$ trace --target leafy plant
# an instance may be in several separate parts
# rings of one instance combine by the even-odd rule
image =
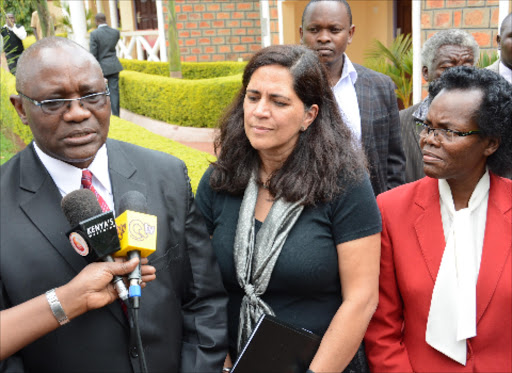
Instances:
[[[412,47],[412,38],[410,34],[402,34],[396,37],[389,48],[384,45],[378,40],[374,40],[374,44],[370,48],[365,54],[365,66],[371,69],[384,74],[390,77],[397,87],[395,91],[397,97],[402,103],[405,109],[411,105],[412,87],[413,54]]]
[[[477,65],[479,68],[484,68],[493,64],[493,63],[499,59],[499,55],[497,51],[495,50],[488,54],[489,53],[483,51],[480,53],[480,57],[478,62]]]
[[[15,16],[16,24],[20,24],[24,26],[27,31],[28,32],[32,30],[30,26],[31,22],[31,17],[32,13],[35,9],[35,5],[31,1],[25,0],[22,1],[18,0],[0,0],[0,26],[6,23],[5,17],[6,13],[13,13]]]

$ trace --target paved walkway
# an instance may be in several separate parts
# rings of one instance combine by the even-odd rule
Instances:
[[[131,112],[125,109],[121,108],[120,113],[120,117],[143,127],[154,133],[173,140],[185,145],[214,155],[213,142],[216,130],[209,128],[201,128],[185,127],[169,124],[165,122],[156,120],[140,115]]]

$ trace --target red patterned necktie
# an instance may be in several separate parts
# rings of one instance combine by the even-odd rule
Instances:
[[[111,211],[107,204],[101,196],[96,190],[92,184],[92,173],[88,170],[83,170],[82,173],[81,183],[83,187],[92,191],[95,195],[100,205],[103,212]],[[119,299],[123,312],[126,318],[129,319],[127,307],[125,303],[120,299]]]
[[[103,212],[111,211],[110,210],[110,208],[101,196],[96,190],[92,184],[92,173],[88,170],[84,169],[82,173],[81,183],[83,187],[92,191],[95,195],[98,201]]]

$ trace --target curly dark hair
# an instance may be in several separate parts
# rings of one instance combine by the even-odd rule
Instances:
[[[318,59],[317,54],[305,47],[296,45],[277,45],[265,48],[256,53],[249,62],[243,73],[242,88],[220,122],[220,131],[215,142],[215,149],[219,159],[213,165],[214,169],[210,179],[210,186],[217,191],[223,191],[237,195],[243,194],[253,171],[259,169],[260,161],[258,153],[251,145],[245,133],[243,104],[248,84],[254,72],[262,66],[275,65],[286,67],[292,75],[294,90],[307,109],[316,103],[319,107],[317,116],[306,132],[301,132],[296,146],[281,168],[272,174],[269,183],[269,192],[275,198],[283,198],[290,202],[302,201],[305,206],[328,201],[341,192],[346,184],[360,179],[364,173],[365,166],[364,155],[356,146],[351,132],[341,119],[335,99],[332,93],[323,67]]]
[[[472,116],[481,131],[480,136],[494,138],[499,141],[499,147],[492,155],[487,158],[487,165],[491,171],[498,175],[509,175],[512,171],[512,85],[497,73],[487,69],[480,69],[473,67],[459,66],[450,69],[443,73],[440,78],[430,84],[429,91],[430,102],[443,90],[480,90],[482,94],[482,100],[479,107],[475,108]]]

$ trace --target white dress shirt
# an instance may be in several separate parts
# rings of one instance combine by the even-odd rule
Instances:
[[[510,83],[512,84],[512,70],[505,66],[502,61],[500,61],[499,68],[499,74],[504,78]]]
[[[359,107],[356,93],[354,85],[355,85],[357,78],[357,73],[353,65],[347,55],[345,53],[342,74],[339,80],[332,89],[335,97],[343,120],[352,131],[359,144],[361,144],[361,121]]]
[[[10,27],[6,24],[3,26],[7,28],[11,31],[15,33],[14,34],[21,40],[23,40],[26,38],[27,34],[26,30],[25,30],[24,26],[20,25],[20,27],[17,27],[15,23],[13,26],[14,27]]]
[[[50,156],[45,153],[33,142],[36,153],[49,173],[60,192],[63,197],[67,194],[71,192],[82,188],[81,182],[82,174],[82,169],[76,167]],[[108,156],[105,143],[98,151],[93,161],[87,169],[93,174],[92,184],[96,190],[104,200],[112,211],[114,211],[114,203],[108,167]]]

